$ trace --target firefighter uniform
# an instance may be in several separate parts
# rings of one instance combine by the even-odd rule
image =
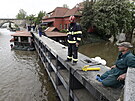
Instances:
[[[81,39],[82,31],[81,26],[77,23],[70,23],[68,30],[67,36],[69,37],[67,38],[68,44],[68,53],[67,60],[71,61],[72,59],[74,64],[75,63],[78,61],[78,45],[77,47],[76,43],[80,43]]]

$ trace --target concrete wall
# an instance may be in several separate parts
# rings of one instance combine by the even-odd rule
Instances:
[[[127,74],[126,77],[125,87],[124,96],[124,101],[135,101],[135,68],[128,68]]]

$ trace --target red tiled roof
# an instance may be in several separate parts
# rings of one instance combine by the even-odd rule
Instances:
[[[33,36],[29,33],[31,32],[23,31],[15,31],[17,32],[10,35],[13,36],[22,36],[31,37]]]
[[[69,10],[68,8],[64,8],[64,7],[58,7],[53,10],[52,12],[50,12],[50,13],[53,13],[50,17],[63,17],[66,12]],[[49,13],[48,14],[49,14]]]
[[[81,15],[81,13],[79,13],[79,8],[77,7],[75,7],[71,9],[66,12],[64,16],[66,16],[77,15]]]
[[[68,35],[66,33],[54,32],[45,32],[45,34],[49,37],[66,37]]]
[[[46,16],[43,17],[43,19],[47,19],[57,17],[64,17],[74,15],[76,15],[80,16],[81,15],[80,11],[84,8],[83,5],[84,2],[80,2],[82,3],[77,4],[74,8],[70,9],[62,7],[58,7],[56,8],[52,11],[47,14],[51,14],[52,12],[52,15],[50,17]]]

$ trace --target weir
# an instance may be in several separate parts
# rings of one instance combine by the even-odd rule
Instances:
[[[36,49],[48,74],[49,78],[50,78],[53,85],[61,101],[122,101],[118,98],[120,98],[122,91],[122,89],[116,89],[108,87],[104,87],[101,83],[95,80],[96,75],[98,74],[102,74],[109,69],[105,67],[107,66],[99,65],[95,65],[91,67],[99,67],[102,69],[99,71],[82,71],[81,68],[88,64],[83,60],[86,60],[87,59],[92,61],[92,59],[80,53],[79,54],[79,59],[77,65],[73,66],[70,62],[65,62],[65,61],[67,57],[67,47],[59,43],[44,36],[40,37],[39,36],[38,34],[34,33],[33,34],[34,40]],[[123,100],[126,101],[131,101],[129,100]]]

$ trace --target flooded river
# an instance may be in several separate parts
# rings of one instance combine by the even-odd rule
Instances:
[[[10,32],[4,29],[0,29],[0,101],[60,101],[56,95],[57,95],[52,85],[52,84],[48,78],[47,73],[46,73],[42,64],[36,52],[34,51],[27,51],[11,50],[10,48],[10,44],[9,40],[11,39]],[[80,52],[87,56],[92,58],[98,56],[107,61],[107,66],[111,66],[114,62],[117,56],[118,52],[117,46],[112,43],[107,42],[104,42],[100,43],[96,43],[84,45],[80,46],[79,51]]]
[[[102,59],[106,60],[107,64],[107,66],[112,66],[114,63],[116,59],[118,54],[118,50],[117,46],[113,43],[107,42],[104,42],[100,43],[95,43],[83,45],[79,47],[79,52],[87,56],[92,58],[97,57],[97,56],[102,58]]]
[[[11,50],[10,48],[10,44],[9,40],[11,39],[10,32],[4,29],[0,29],[0,101],[59,101],[58,97],[56,97],[56,93],[49,79],[48,78],[47,74],[44,70],[43,66],[36,52],[34,51],[25,51]]]

